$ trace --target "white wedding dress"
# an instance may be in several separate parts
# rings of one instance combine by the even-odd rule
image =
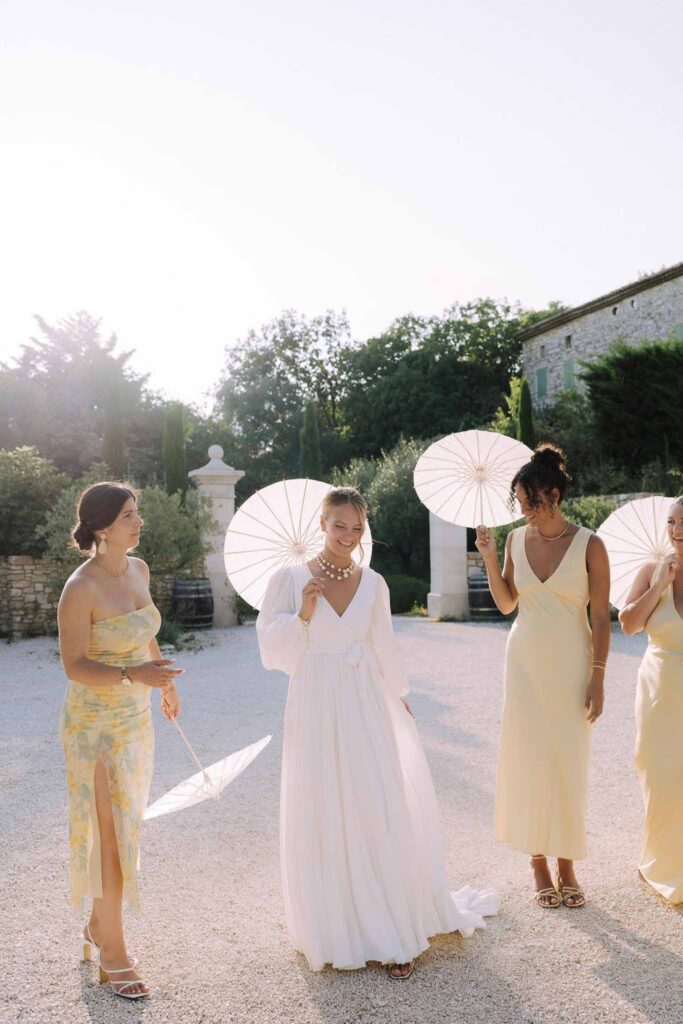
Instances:
[[[280,833],[282,883],[288,928],[294,947],[305,955],[312,970],[320,970],[327,964],[340,969],[363,968],[368,961],[407,963],[427,948],[429,936],[458,930],[465,935],[485,926],[483,917],[498,912],[497,894],[466,888],[451,894],[445,884],[439,815],[431,777],[414,721],[400,698],[409,691],[392,630],[388,588],[382,576],[364,567],[356,594],[342,617],[321,597],[308,627],[298,617],[302,590],[311,574],[305,565],[280,570],[270,581],[256,626],[263,665],[290,675],[284,730]]]

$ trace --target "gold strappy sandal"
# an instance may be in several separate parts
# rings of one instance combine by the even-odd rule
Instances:
[[[569,909],[577,909],[586,906],[586,898],[583,889],[579,886],[571,886],[563,884],[558,874],[557,883],[557,890],[562,901]]]
[[[543,909],[558,909],[562,903],[562,897],[552,885],[534,892],[534,901]],[[535,860],[546,860],[545,855],[531,855],[532,866]]]
[[[393,980],[405,980],[410,977],[413,972],[415,962],[411,961],[407,965],[410,968],[406,974],[396,974],[392,973],[393,969],[404,966],[406,965],[394,963],[386,965],[387,975]]]

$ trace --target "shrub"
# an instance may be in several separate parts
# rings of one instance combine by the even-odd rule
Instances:
[[[563,513],[568,519],[595,532],[615,509],[615,502],[608,497],[598,496],[583,496],[569,499],[562,506]]]
[[[45,537],[38,530],[44,523],[48,514],[69,482],[65,475],[58,472],[54,464],[48,459],[42,458],[35,447],[20,447],[12,451],[0,450],[0,556],[17,555],[41,556],[47,548]]]
[[[378,544],[377,559],[380,567],[388,570],[389,574],[398,573],[429,579],[429,515],[414,489],[413,474],[417,460],[428,443],[412,440],[402,440],[379,460],[375,474],[366,492],[373,534]]]
[[[390,591],[391,609],[394,614],[407,613],[412,611],[415,605],[425,606],[430,586],[422,580],[415,577],[402,574],[386,575],[386,581]]]

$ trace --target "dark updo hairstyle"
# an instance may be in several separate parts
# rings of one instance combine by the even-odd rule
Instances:
[[[82,492],[77,504],[78,521],[72,531],[72,546],[88,555],[97,541],[97,532],[104,530],[114,522],[128,499],[132,498],[137,501],[137,495],[133,488],[126,484],[105,481],[94,484]]]
[[[548,494],[557,487],[559,493],[559,501],[563,499],[567,486],[571,479],[567,471],[566,456],[560,448],[550,443],[543,443],[536,448],[531,460],[523,465],[516,473],[511,483],[510,494],[511,507],[515,504],[515,488],[519,485],[524,488],[530,505],[535,509],[541,506],[544,494]]]

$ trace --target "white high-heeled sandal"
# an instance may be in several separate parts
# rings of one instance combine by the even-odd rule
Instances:
[[[93,958],[93,947],[97,954],[99,954],[101,948],[95,942],[92,937],[89,924],[89,921],[84,928],[84,934],[82,934],[80,940],[82,947],[82,962],[90,962]]]
[[[135,969],[132,965],[130,966],[118,969],[108,969],[103,967],[100,960],[99,971],[99,978],[101,984],[109,983],[115,995],[125,999],[135,1000],[149,996],[149,991],[132,993],[126,992],[126,988],[146,983],[140,978],[132,980],[120,980],[110,977],[112,975],[123,974]]]
[[[85,963],[90,962],[97,958],[100,954],[101,950],[97,943],[93,940],[88,921],[84,929],[85,934],[81,934],[80,941],[82,948],[82,954],[81,961]],[[130,969],[136,969],[138,965],[139,961],[137,957],[132,957],[131,960],[132,965]],[[93,948],[95,951],[96,956],[93,956]]]

